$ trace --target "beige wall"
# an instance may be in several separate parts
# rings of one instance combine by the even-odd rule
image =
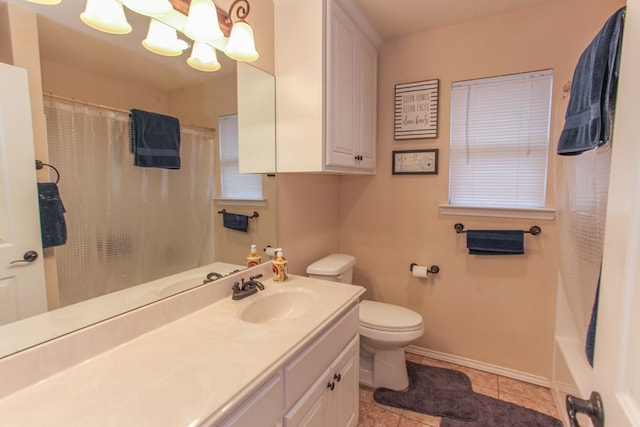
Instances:
[[[554,146],[562,126],[567,97],[562,88],[571,79],[578,57],[606,20],[624,2],[617,0],[568,0],[548,2],[534,8],[386,41],[380,51],[378,98],[378,174],[372,177],[354,176],[339,177],[338,191],[333,178],[279,174],[279,241],[288,253],[292,272],[302,274],[310,261],[337,249],[357,256],[354,282],[367,288],[366,298],[402,305],[421,313],[425,322],[425,335],[414,344],[426,349],[547,378],[551,378],[551,370],[557,262],[556,221],[440,215],[438,205],[448,201],[448,172],[450,88],[453,81],[550,68],[554,71],[551,142],[546,207],[554,207]],[[439,138],[408,141],[393,141],[393,96],[395,84],[436,78],[440,80]],[[528,228],[535,223],[543,228],[542,236],[526,236],[526,255],[510,257],[480,257],[467,255],[465,235],[457,235],[452,227],[457,222],[463,222],[466,228]],[[391,174],[391,150],[434,147],[440,150],[439,175],[395,176]],[[412,277],[408,268],[412,262],[440,267],[440,274],[426,280]],[[338,204],[340,213],[337,223],[332,207]],[[339,201],[335,200],[335,191],[339,192]]]
[[[314,261],[330,253],[340,251],[340,177],[328,175],[296,174],[278,174],[277,186],[278,198],[278,207],[277,234],[278,245],[283,248],[285,256],[289,261],[288,266],[290,274],[305,275],[307,266]]]

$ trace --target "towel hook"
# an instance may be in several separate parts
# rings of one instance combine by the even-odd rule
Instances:
[[[58,170],[53,165],[45,163],[41,161],[36,159],[35,162],[35,166],[37,170],[43,169],[44,165],[45,166],[49,167],[54,170],[56,174],[56,178],[55,183],[58,184],[60,179],[60,174]]]

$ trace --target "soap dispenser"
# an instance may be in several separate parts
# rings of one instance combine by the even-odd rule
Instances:
[[[255,244],[251,244],[251,249],[249,254],[246,258],[246,266],[248,267],[252,267],[260,264],[261,262],[261,258],[259,254],[257,252],[257,248]]]
[[[272,262],[273,278],[273,282],[282,282],[286,281],[288,277],[287,260],[283,255],[282,249],[278,248],[276,251],[276,258],[274,258]]]

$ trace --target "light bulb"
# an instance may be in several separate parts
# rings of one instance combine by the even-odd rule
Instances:
[[[126,20],[122,4],[115,0],[87,0],[85,11],[80,16],[81,20],[89,26],[100,31],[113,34],[126,34],[132,31],[132,27]]]
[[[224,38],[224,35],[220,29],[218,21],[217,11],[214,3],[210,0],[191,0],[188,16],[184,26],[184,34],[195,41],[208,42],[218,41]]]
[[[195,41],[193,46],[191,55],[187,60],[188,65],[195,69],[202,71],[211,72],[219,70],[221,66],[217,59],[217,56],[214,48],[206,43]]]
[[[165,24],[154,19],[151,19],[147,36],[142,42],[144,47],[154,53],[166,56],[178,56],[189,46],[186,42],[177,38],[177,34],[175,29]]]
[[[224,51],[227,56],[235,60],[248,62],[256,60],[259,56],[258,52],[256,51],[252,28],[245,21],[239,21],[234,24],[231,31],[229,39]]]

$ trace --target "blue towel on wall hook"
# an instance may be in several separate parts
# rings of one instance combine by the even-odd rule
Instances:
[[[520,230],[469,230],[467,233],[467,246],[470,255],[503,255],[524,254],[524,231]]]
[[[41,231],[43,248],[46,248],[63,245],[67,242],[67,232],[66,223],[64,215],[66,211],[60,197],[58,188],[55,183],[38,183],[38,193]]]

